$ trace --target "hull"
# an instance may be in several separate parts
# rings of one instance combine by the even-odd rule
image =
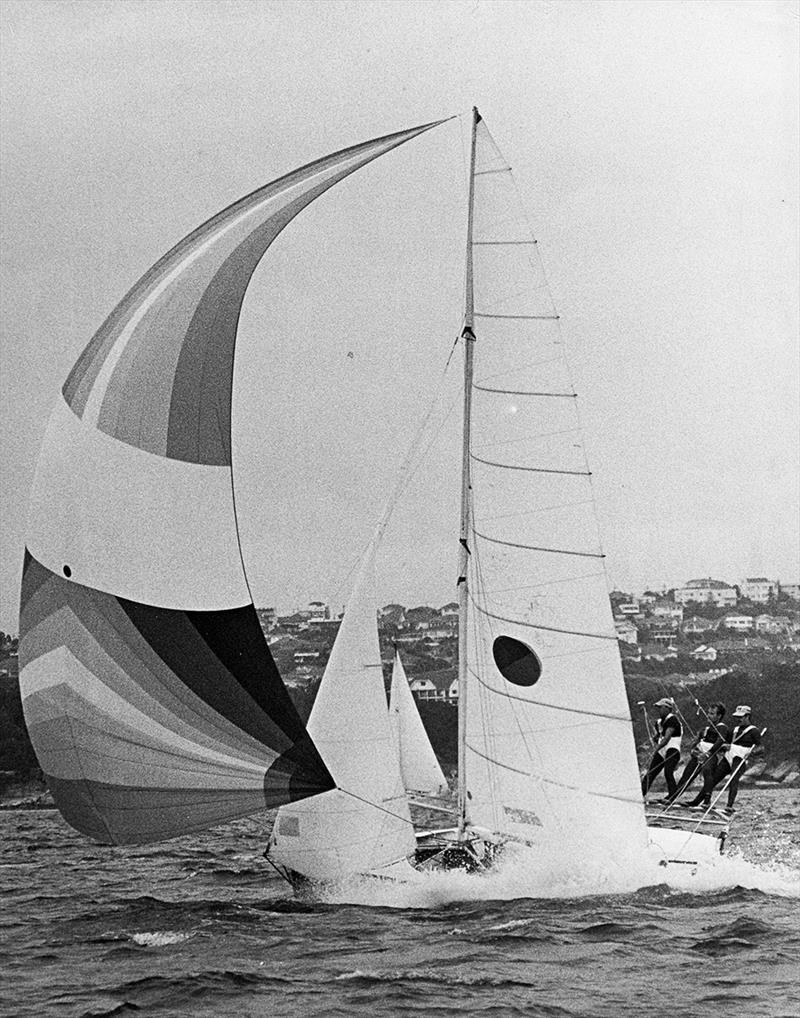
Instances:
[[[288,882],[299,896],[315,894],[331,890],[353,882],[370,881],[407,884],[421,880],[421,876],[417,869],[405,858],[369,872],[356,873],[345,879],[337,881],[312,879],[290,868],[277,864],[270,859],[269,854],[265,853],[265,857],[281,877]]]
[[[671,812],[647,815],[650,848],[659,854],[661,866],[693,866],[716,859],[723,853],[729,827],[728,821],[705,815],[700,819],[695,815],[681,816]]]

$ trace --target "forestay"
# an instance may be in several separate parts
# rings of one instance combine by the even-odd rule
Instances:
[[[634,744],[595,518],[590,479],[559,324],[531,233],[523,218],[511,173],[482,121],[477,122],[473,243],[476,334],[470,460],[471,486],[467,638],[466,797],[468,821],[531,845],[554,837],[566,846],[592,843],[594,851],[625,849],[647,843]]]
[[[307,165],[241,199],[186,237],[143,276],[105,321],[71,370],[45,436],[34,486],[21,601],[20,682],[26,720],[41,767],[64,817],[77,829],[104,842],[133,843],[167,838],[331,789],[334,783],[293,707],[261,635],[241,561],[235,511],[231,448],[231,399],[235,342],[243,298],[253,271],[277,235],[305,206],[351,172],[429,128],[431,124],[355,146]]]
[[[378,637],[373,554],[369,553],[359,572],[308,721],[308,728],[338,788],[304,802],[282,807],[277,814],[268,856],[276,864],[314,881],[334,881],[358,874],[373,873],[403,862],[414,853],[416,842],[389,720]]]
[[[398,754],[403,781],[406,791],[440,796],[449,788],[420,716],[398,651],[396,650],[393,664],[389,708],[390,722]]]

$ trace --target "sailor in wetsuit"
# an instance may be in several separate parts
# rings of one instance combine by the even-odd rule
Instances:
[[[645,797],[656,776],[663,770],[668,792],[668,799],[671,800],[676,794],[676,786],[674,772],[680,759],[682,727],[674,711],[674,704],[671,699],[663,698],[654,704],[659,710],[660,715],[657,724],[657,741],[654,747],[654,753],[647,770],[642,780],[642,793]]]
[[[727,811],[732,812],[738,791],[739,781],[747,765],[747,760],[751,753],[762,753],[764,748],[760,745],[761,736],[757,728],[750,723],[751,708],[747,705],[739,705],[731,716],[736,720],[734,726],[720,756],[714,767],[704,773],[704,785],[700,794],[688,805],[706,808],[710,805],[713,789],[729,775]]]
[[[707,771],[712,773],[718,761],[717,753],[729,739],[729,728],[723,721],[726,709],[723,703],[716,703],[711,706],[707,715],[709,723],[699,734],[692,745],[690,757],[678,782],[675,794],[669,797],[669,803],[673,802],[694,780],[698,774],[704,776]]]

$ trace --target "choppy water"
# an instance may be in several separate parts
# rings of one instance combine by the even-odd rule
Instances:
[[[585,881],[516,867],[487,878],[438,873],[415,888],[351,887],[326,904],[297,903],[260,858],[268,823],[242,822],[207,835],[138,850],[100,848],[84,842],[52,812],[0,813],[0,1014],[18,1017],[48,1015],[293,1016],[446,1016],[598,1018],[648,1014],[651,1018],[732,1014],[755,1018],[800,1015],[800,791],[748,791],[740,797],[745,808],[734,829],[729,857],[672,887],[663,884],[663,871],[590,874]]]

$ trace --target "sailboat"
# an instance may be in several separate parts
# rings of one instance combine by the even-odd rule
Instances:
[[[346,176],[444,122],[440,120],[346,148],[277,179],[216,214],[160,258],[113,310],[75,363],[49,421],[34,482],[21,594],[20,687],[31,739],[57,806],[71,826],[97,841],[124,845],[168,839],[279,806],[266,856],[290,880],[335,881],[358,875],[414,880],[418,855],[469,868],[490,866],[498,850],[558,845],[566,856],[583,851],[619,858],[669,840],[662,856],[686,861],[719,840],[697,831],[648,830],[577,410],[556,311],[506,162],[476,109],[471,116],[465,303],[461,340],[464,358],[461,506],[456,584],[459,603],[459,760],[455,824],[445,831],[414,833],[408,787],[440,780],[415,776],[407,750],[408,689],[399,677],[391,712],[386,702],[376,626],[374,572],[381,527],[363,560],[309,720],[302,724],[259,629],[240,541],[231,428],[233,371],[239,315],[253,271],[295,216]]]

